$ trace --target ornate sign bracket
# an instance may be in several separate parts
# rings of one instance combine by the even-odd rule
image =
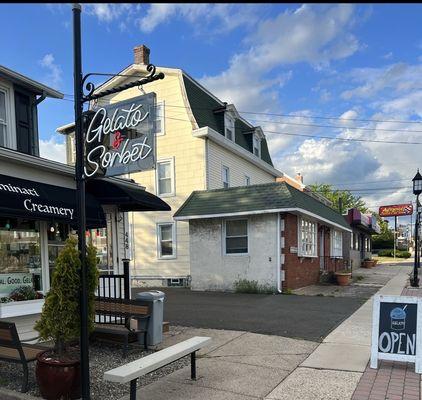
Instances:
[[[134,77],[131,75],[116,74],[96,73],[90,73],[84,76],[82,80],[82,86],[88,93],[82,95],[82,102],[86,102],[98,99],[106,96],[112,94],[134,87],[139,86],[158,80],[164,79],[165,76],[163,72],[156,74],[156,68],[152,63],[147,66],[148,75],[139,80],[107,90],[94,94],[95,90],[96,90],[95,85],[91,82],[86,82],[90,76],[119,76]]]

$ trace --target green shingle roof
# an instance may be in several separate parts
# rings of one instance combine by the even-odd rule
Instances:
[[[310,213],[314,214],[316,218],[321,218],[346,229],[351,229],[341,214],[307,194],[283,182],[272,183],[203,191],[194,191],[181,207],[177,211],[173,217],[178,218],[184,217],[188,219],[192,217],[227,215],[250,212],[255,213],[259,211],[265,212],[271,210],[296,209],[301,210],[306,213]]]
[[[207,126],[224,136],[224,112],[215,113],[214,110],[225,107],[199,86],[195,84],[192,80],[183,75],[183,80],[186,92],[194,117],[200,128]],[[235,142],[243,148],[252,153],[253,153],[252,144],[252,139],[250,134],[248,135],[252,128],[239,119],[235,120]],[[266,139],[264,138],[261,142],[261,159],[268,164],[273,166]]]

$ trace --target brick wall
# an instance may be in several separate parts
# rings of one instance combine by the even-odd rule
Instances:
[[[284,231],[281,236],[284,237],[284,248],[281,250],[284,255],[284,264],[283,269],[285,272],[285,280],[283,283],[283,289],[294,289],[318,283],[320,279],[320,252],[321,232],[324,231],[324,274],[329,274],[325,277],[330,281],[333,279],[332,274],[336,271],[344,268],[343,260],[331,258],[330,237],[331,232],[329,228],[322,224],[318,224],[317,246],[317,251],[318,257],[314,258],[308,257],[298,257],[297,253],[290,253],[290,247],[298,248],[297,229],[297,216],[292,214],[285,214],[281,216],[284,220]]]
[[[284,257],[284,262],[285,280],[283,283],[283,289],[295,289],[317,283],[320,275],[319,258],[310,258],[298,257],[296,253],[290,253],[290,247],[298,247],[297,232],[297,216],[292,214],[284,214],[282,217],[285,221],[283,234],[284,238],[284,247],[283,251]]]

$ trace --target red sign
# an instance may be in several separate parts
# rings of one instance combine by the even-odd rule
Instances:
[[[379,215],[382,217],[390,217],[399,216],[412,215],[413,211],[413,205],[411,203],[407,204],[391,205],[385,206],[381,206],[379,209]]]

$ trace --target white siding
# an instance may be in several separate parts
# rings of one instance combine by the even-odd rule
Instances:
[[[250,178],[250,185],[274,182],[276,177],[264,171],[250,162],[240,157],[221,146],[210,140],[207,141],[208,164],[208,189],[217,189],[223,187],[222,176],[222,170],[223,166],[229,167],[230,183],[230,187],[241,186],[245,186],[245,174]]]

